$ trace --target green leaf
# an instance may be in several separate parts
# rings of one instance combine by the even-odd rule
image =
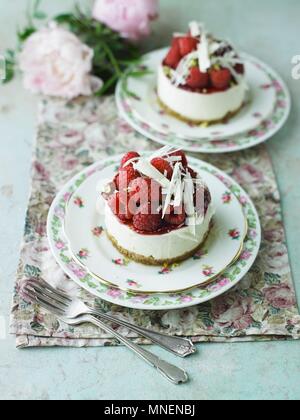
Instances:
[[[2,80],[2,84],[6,84],[10,82],[14,79],[15,73],[14,68],[12,67],[7,67],[6,70],[6,76],[4,80]]]
[[[114,75],[113,77],[106,81],[100,90],[96,92],[95,96],[101,96],[107,93],[111,87],[115,85],[115,84],[118,79],[118,75]]]
[[[56,16],[55,18],[54,16],[54,19],[56,22],[61,24],[73,22],[71,21],[74,19],[72,14],[64,13],[66,14],[61,14]]]
[[[36,28],[32,26],[30,26],[20,31],[19,30],[17,34],[19,41],[19,42],[23,43],[25,41],[35,32],[36,32]]]

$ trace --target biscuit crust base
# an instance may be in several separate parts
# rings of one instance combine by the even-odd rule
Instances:
[[[183,116],[177,113],[171,109],[166,105],[163,102],[158,95],[158,102],[162,109],[169,115],[179,120],[188,124],[192,124],[201,126],[202,125],[209,126],[222,123],[225,124],[231,119],[237,115],[242,109],[244,107],[245,103],[242,104],[236,111],[230,112],[225,116],[221,119],[217,120],[212,120],[206,121],[202,120],[193,120]]]
[[[211,222],[210,226],[202,242],[194,248],[194,249],[183,255],[175,258],[169,259],[156,260],[154,257],[148,257],[137,254],[129,251],[120,246],[115,238],[106,231],[107,236],[117,250],[127,258],[138,263],[150,266],[157,266],[170,265],[182,262],[192,257],[199,251],[206,241],[208,237],[212,227],[213,223]]]

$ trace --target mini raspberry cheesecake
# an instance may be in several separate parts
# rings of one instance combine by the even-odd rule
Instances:
[[[235,115],[242,107],[245,101],[247,86],[245,80],[245,67],[243,62],[236,51],[228,42],[219,40],[207,33],[202,25],[192,21],[189,33],[184,35],[174,35],[171,48],[159,68],[158,73],[158,95],[161,105],[167,112],[184,121],[194,123],[215,123],[224,121]]]
[[[148,265],[159,265],[176,263],[187,259],[196,253],[206,239],[212,226],[213,210],[211,195],[209,189],[200,177],[189,165],[186,155],[182,152],[166,147],[146,158],[135,152],[130,152],[123,157],[120,168],[113,181],[107,186],[102,194],[105,200],[105,218],[106,230],[108,237],[116,248],[129,259]]]

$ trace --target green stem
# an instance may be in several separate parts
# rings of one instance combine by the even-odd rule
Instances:
[[[95,93],[96,96],[101,96],[105,94],[117,81],[119,77],[116,73],[112,78],[107,81],[100,90]]]
[[[108,46],[106,43],[102,42],[101,44],[103,47],[109,59],[115,70],[118,77],[121,77],[123,73],[122,72],[118,62],[115,57],[112,51]]]

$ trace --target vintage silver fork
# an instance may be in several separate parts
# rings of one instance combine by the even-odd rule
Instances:
[[[35,290],[49,298],[50,298],[54,295],[61,303],[68,307],[69,318],[76,318],[82,315],[92,315],[103,320],[119,325],[121,325],[131,330],[148,339],[167,350],[181,357],[185,357],[196,352],[196,348],[193,344],[191,340],[180,337],[171,336],[137,326],[115,317],[106,314],[90,307],[80,300],[69,296],[63,291],[55,289],[50,285],[44,281],[39,279],[38,282],[34,280],[30,280],[26,283],[33,286]]]
[[[167,362],[150,352],[140,347],[114,330],[95,316],[90,314],[80,314],[75,319],[73,316],[72,299],[68,297],[67,301],[66,295],[61,293],[53,292],[54,288],[49,294],[49,290],[45,291],[35,282],[31,281],[24,284],[23,291],[24,298],[36,303],[60,319],[60,320],[69,325],[79,325],[85,323],[91,323],[95,325],[110,334],[127,347],[132,350],[150,365],[154,367],[165,377],[174,384],[180,384],[188,381],[188,375],[184,370],[173,365]]]

